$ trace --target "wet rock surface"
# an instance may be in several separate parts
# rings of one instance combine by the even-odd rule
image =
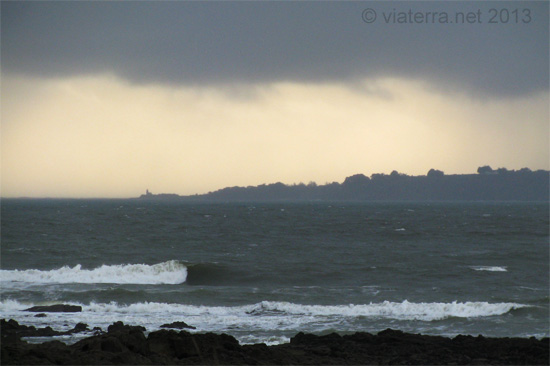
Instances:
[[[62,332],[53,330],[51,327],[37,328],[33,326],[27,326],[18,324],[15,320],[11,320],[7,321],[1,318],[0,323],[2,338],[3,341],[5,337],[13,337],[17,338],[26,337],[48,337],[65,335],[69,335],[82,332],[90,331],[87,324],[83,323],[79,323],[72,329],[68,331]]]
[[[81,312],[83,307],[74,305],[58,304],[54,304],[56,305],[42,306],[35,306],[24,310],[24,311],[33,312],[43,313],[48,312]]]
[[[125,332],[133,332],[135,331],[142,332],[146,331],[146,328],[141,326],[132,326],[123,324],[123,322],[119,321],[118,321],[108,326],[108,333]]]
[[[196,329],[196,327],[192,326],[189,325],[182,321],[178,321],[168,324],[164,324],[159,327],[161,328],[180,329]]]
[[[452,338],[411,334],[389,329],[375,335],[362,332],[344,336],[334,333],[322,336],[299,333],[287,344],[268,346],[264,344],[240,345],[236,339],[226,334],[198,333],[162,329],[151,333],[146,338],[143,327],[123,325],[120,321],[109,326],[108,332],[89,337],[69,346],[56,340],[39,344],[30,344],[20,339],[29,328],[14,321],[2,321],[1,365],[18,364],[123,364],[129,365],[148,364],[252,365],[353,364],[409,364],[426,365],[459,364],[482,365],[549,365],[549,342],[547,337],[541,340],[520,338],[494,338],[463,336]],[[77,325],[78,329],[88,328]]]

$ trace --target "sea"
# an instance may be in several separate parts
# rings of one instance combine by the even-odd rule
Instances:
[[[549,337],[549,204],[526,202],[388,202],[346,203],[342,202],[212,203],[134,199],[115,200],[53,199],[1,199],[1,229],[0,312],[2,318],[16,320],[21,324],[67,331],[80,322],[105,330],[115,321],[144,326],[151,333],[167,323],[182,321],[197,328],[189,332],[210,332],[230,334],[243,344],[264,343],[271,345],[289,342],[290,338],[299,332],[318,334],[366,332],[375,333],[390,328],[408,332],[452,337],[459,334],[498,337]],[[30,306],[60,304],[81,305],[82,313],[47,313],[45,318],[24,310]],[[68,336],[26,339],[32,343],[55,339],[71,344],[92,333],[79,333]]]

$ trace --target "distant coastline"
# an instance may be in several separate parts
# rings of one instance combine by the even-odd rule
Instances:
[[[494,170],[488,166],[478,167],[477,174],[461,174],[447,175],[439,170],[432,169],[425,175],[411,176],[394,171],[390,174],[374,174],[369,177],[359,174],[347,177],[343,183],[332,182],[321,186],[315,183],[287,185],[279,182],[245,187],[228,187],[201,195],[184,196],[171,193],[154,194],[148,191],[138,199],[147,200],[163,200],[225,202],[268,201],[341,201],[363,202],[374,201],[539,201],[548,201],[550,197],[550,171],[542,170],[533,171],[527,168],[512,170],[501,168]]]

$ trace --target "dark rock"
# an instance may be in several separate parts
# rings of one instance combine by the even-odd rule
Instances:
[[[164,324],[159,327],[161,328],[182,329],[196,329],[196,327],[192,326],[189,325],[182,321],[178,321],[168,324]]]
[[[101,334],[84,339],[70,346],[74,360],[73,363],[84,364],[150,364],[153,362],[146,356],[151,356],[146,338],[142,332],[143,327],[137,327],[125,326],[120,321],[110,327],[109,333]]]
[[[88,329],[88,324],[83,323],[79,323],[75,325],[75,327],[71,330],[67,332],[70,333],[78,333],[88,331],[90,331],[89,327]]]
[[[24,311],[35,312],[81,312],[83,307],[79,306],[62,304],[55,304],[57,305],[43,306],[35,306],[24,310]]]
[[[79,323],[71,330],[64,332],[56,331],[48,326],[44,328],[38,328],[38,329],[33,326],[27,326],[18,324],[15,320],[11,320],[7,321],[4,318],[0,321],[2,337],[10,335],[11,336],[15,336],[16,338],[27,337],[48,337],[64,335],[68,335],[82,332],[89,331],[88,325],[83,323]]]
[[[38,328],[33,334],[25,335],[28,337],[35,337],[33,336],[42,337],[50,337],[64,334],[64,332],[59,332],[52,329],[52,328],[48,326],[44,328]]]
[[[48,316],[44,313],[40,313],[38,314],[37,314],[33,317],[38,317],[38,318],[42,317],[46,317]]]
[[[48,342],[41,344],[29,344],[15,337],[8,341],[10,333],[27,331],[35,328],[23,326],[12,320],[8,321],[2,320],[1,364],[136,364],[198,364],[203,365],[230,364],[234,365],[257,364],[287,365],[292,364],[371,364],[449,365],[454,364],[549,365],[549,339],[497,338],[458,336],[453,339],[444,337],[405,333],[389,329],[374,335],[367,333],[358,333],[342,336],[335,333],[322,336],[300,333],[293,337],[290,343],[268,347],[264,344],[248,345],[241,346],[234,337],[225,334],[201,333],[192,334],[186,331],[160,330],[144,336],[143,327],[129,326],[119,322],[109,326],[109,332],[84,339],[70,346],[60,342]],[[88,328],[86,324],[77,324],[74,330],[84,331]],[[45,332],[52,328],[40,328]]]
[[[119,340],[115,337],[110,337],[103,339],[100,345],[100,347],[102,351],[111,352],[122,352],[125,348]]]
[[[121,332],[129,332],[136,331],[141,332],[146,331],[146,328],[141,326],[135,326],[125,325],[123,322],[119,321],[108,326],[108,330],[107,331],[108,333]]]
[[[5,319],[1,319],[0,322],[0,328],[2,332],[2,333],[22,329],[32,328],[35,329],[34,327],[30,327],[22,325],[21,325],[16,321],[12,319],[11,319],[7,321]]]
[[[105,332],[99,327],[95,327],[92,329],[93,335],[97,336],[98,335],[105,334]]]
[[[17,322],[11,318],[8,322],[4,319],[0,319],[0,329],[2,338],[9,336],[14,336],[17,338],[28,336],[31,336],[37,332],[37,329],[33,326],[29,326],[21,325]]]

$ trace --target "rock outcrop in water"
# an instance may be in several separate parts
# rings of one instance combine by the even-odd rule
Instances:
[[[82,308],[81,306],[62,304],[54,304],[56,305],[40,306],[35,306],[24,310],[24,311],[33,312],[43,313],[46,312],[82,312]]]
[[[168,324],[164,324],[159,327],[161,328],[180,329],[196,329],[196,327],[188,325],[188,324],[182,321],[178,321]]]
[[[13,334],[11,329],[18,323],[11,320],[2,324],[1,364],[5,365],[16,364],[162,364],[239,365],[340,364],[409,364],[426,365],[461,364],[484,365],[488,364],[509,365],[549,365],[549,339],[545,338],[541,340],[518,338],[492,338],[465,336],[458,336],[452,339],[443,337],[409,334],[389,329],[374,335],[362,332],[342,336],[335,333],[323,336],[300,333],[291,339],[290,343],[268,347],[264,344],[240,345],[236,339],[226,334],[192,334],[185,331],[163,330],[152,332],[146,337],[143,332],[143,327],[125,325],[118,322],[109,327],[108,332],[84,339],[72,345],[67,345],[57,340],[40,344],[29,344]],[[11,328],[4,325],[11,324]]]

